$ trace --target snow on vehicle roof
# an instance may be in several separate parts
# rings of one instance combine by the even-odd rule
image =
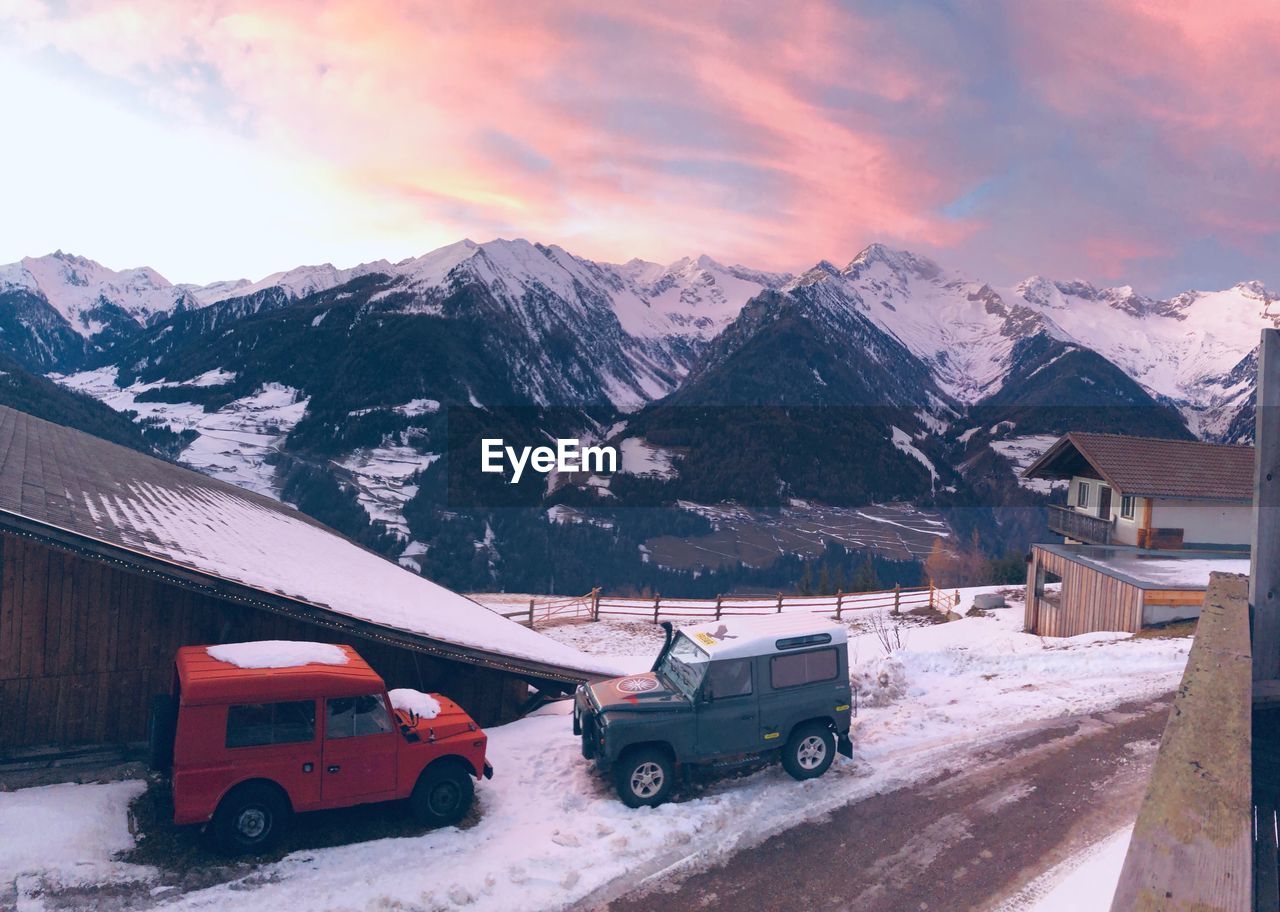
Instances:
[[[509,667],[551,666],[576,673],[613,675],[623,670],[606,658],[589,655],[523,627],[356,544],[304,514],[271,499],[92,436],[0,406],[0,511],[173,565],[295,601],[460,648],[463,655]]]
[[[779,646],[779,641],[794,641],[790,649],[829,644],[836,645],[847,643],[847,630],[843,625],[819,616],[796,614],[781,614],[767,617],[733,618],[683,627],[680,631],[708,652],[712,659],[741,658],[786,651],[787,645]]]
[[[304,641],[266,640],[223,644],[207,647],[206,652],[213,658],[240,668],[249,669],[298,667],[310,664],[341,665],[348,663],[346,652],[338,645]]]

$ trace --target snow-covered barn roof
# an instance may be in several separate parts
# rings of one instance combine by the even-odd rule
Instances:
[[[449,657],[555,679],[619,673],[611,663],[551,640],[377,555],[286,505],[181,467],[6,407],[0,407],[0,525],[38,534],[41,530],[66,533],[157,564],[159,570],[184,570],[234,586],[243,594],[286,600],[409,635]]]

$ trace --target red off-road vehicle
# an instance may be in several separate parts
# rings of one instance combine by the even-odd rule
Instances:
[[[154,698],[151,729],[152,767],[171,768],[175,824],[208,824],[219,844],[229,852],[263,851],[280,839],[293,813],[407,798],[415,815],[426,825],[453,825],[467,813],[474,794],[473,778],[493,776],[485,757],[487,737],[462,708],[444,697],[409,691],[387,691],[383,680],[351,647],[308,643],[264,642],[210,647],[182,647],[176,655],[173,694]]]

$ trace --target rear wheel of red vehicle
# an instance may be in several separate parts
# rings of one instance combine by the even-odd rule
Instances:
[[[211,827],[214,838],[221,849],[228,854],[258,853],[266,851],[275,846],[287,831],[290,815],[288,802],[278,788],[265,782],[252,782],[236,787],[224,797],[213,817]]]
[[[446,762],[435,764],[423,771],[410,797],[410,806],[416,820],[426,826],[436,827],[455,825],[464,817],[470,808],[474,797],[474,785],[471,775],[460,763]]]

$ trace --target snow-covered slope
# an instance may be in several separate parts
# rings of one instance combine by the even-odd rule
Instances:
[[[87,338],[97,335],[109,326],[114,315],[123,314],[141,325],[180,306],[199,306],[187,289],[175,286],[153,269],[144,267],[115,271],[89,259],[58,251],[42,257],[28,257],[16,263],[0,266],[0,292],[21,289],[41,297],[59,313],[76,332]]]
[[[1178,403],[1193,430],[1206,437],[1222,436],[1241,407],[1252,397],[1257,369],[1246,364],[1257,345],[1261,328],[1280,326],[1280,299],[1258,282],[1246,282],[1218,292],[1190,291],[1164,301],[1137,295],[1131,287],[1099,288],[1085,282],[1056,283],[1037,276],[1018,285],[1014,293],[1058,324],[1076,340],[1107,358],[1154,394]]]
[[[856,308],[930,367],[940,387],[962,404],[974,403],[998,389],[1007,371],[1015,342],[1043,331],[1059,339],[1064,335],[1050,320],[1020,300],[1009,301],[989,286],[945,270],[927,258],[875,244],[866,248],[842,270],[824,261],[788,284],[787,290],[806,288],[835,307],[843,306]]]

